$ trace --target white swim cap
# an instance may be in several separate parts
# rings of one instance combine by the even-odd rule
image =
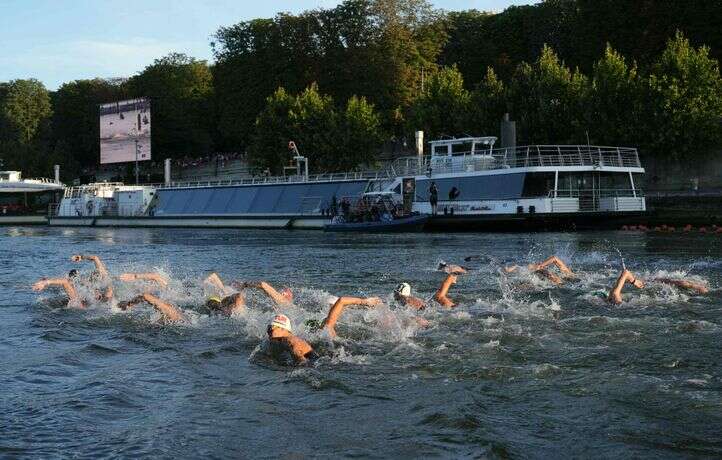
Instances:
[[[405,283],[401,283],[396,287],[395,292],[396,293],[402,296],[410,296],[411,292],[411,286],[407,283],[403,282]]]
[[[291,323],[289,318],[286,315],[280,314],[275,316],[270,324],[271,327],[276,327],[287,330],[287,331],[292,332]]]

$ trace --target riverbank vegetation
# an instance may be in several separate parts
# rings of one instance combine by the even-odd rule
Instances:
[[[517,123],[518,143],[585,143],[639,147],[642,156],[662,164],[701,160],[720,150],[722,139],[722,83],[718,62],[722,48],[722,7],[719,2],[702,1],[548,0],[535,5],[509,8],[498,14],[475,11],[446,12],[433,9],[425,0],[347,0],[335,7],[242,22],[218,29],[212,39],[213,64],[177,53],[160,57],[138,74],[126,79],[72,81],[51,92],[33,78],[0,83],[0,156],[6,169],[21,169],[30,174],[49,174],[54,163],[61,163],[66,178],[98,163],[98,104],[131,97],[151,97],[153,118],[153,154],[155,158],[200,156],[215,152],[246,152],[254,167],[279,172],[288,159],[286,144],[293,138],[316,172],[339,171],[374,162],[381,151],[396,152],[413,147],[413,131],[423,129],[427,139],[443,136],[498,135],[500,118],[508,112]]]

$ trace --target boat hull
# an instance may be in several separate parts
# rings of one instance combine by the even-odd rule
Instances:
[[[410,216],[412,217],[402,218],[387,222],[374,222],[346,223],[328,224],[323,227],[325,232],[353,232],[376,233],[418,232],[422,231],[430,216]]]

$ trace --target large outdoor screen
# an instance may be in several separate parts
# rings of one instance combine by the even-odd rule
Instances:
[[[151,160],[151,124],[150,101],[146,99],[134,99],[100,105],[100,164],[142,161]]]

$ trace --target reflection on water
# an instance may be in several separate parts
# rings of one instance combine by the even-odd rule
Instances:
[[[615,232],[567,234],[351,235],[290,231],[119,229],[61,229],[37,227],[0,229],[0,238],[6,262],[0,269],[0,383],[4,391],[0,403],[0,456],[162,456],[199,457],[352,455],[357,456],[626,457],[676,454],[714,456],[722,454],[720,341],[722,261],[719,238],[711,235],[650,235]],[[40,276],[58,276],[77,266],[68,259],[75,253],[101,254],[112,272],[158,270],[172,278],[169,289],[159,294],[186,310],[189,322],[165,327],[149,307],[127,312],[97,304],[84,311],[59,308],[54,293],[32,293],[28,286]],[[295,305],[287,311],[300,335],[312,342],[323,357],[312,367],[288,368],[270,359],[264,345],[265,327],[273,311],[265,297],[250,294],[248,311],[233,318],[208,317],[200,307],[205,297],[198,280],[215,270],[225,279],[264,280],[295,289]],[[444,277],[433,269],[442,261],[461,263],[467,256],[479,256],[464,264],[476,269],[459,280],[449,295],[461,305],[451,312],[431,307],[420,314],[431,326],[420,329],[414,313],[394,305],[391,291],[401,281],[410,283],[416,295],[429,298]],[[641,278],[688,276],[711,285],[711,294],[699,297],[653,281],[644,291],[626,289],[624,305],[612,307],[601,298],[620,272],[621,260]],[[387,303],[379,309],[348,311],[339,322],[337,341],[305,327],[305,321],[323,319],[332,295],[378,295]],[[558,288],[525,270],[502,277],[501,264],[539,261],[552,253],[569,262],[580,279]],[[126,299],[138,293],[139,286],[116,285],[117,297]]]

